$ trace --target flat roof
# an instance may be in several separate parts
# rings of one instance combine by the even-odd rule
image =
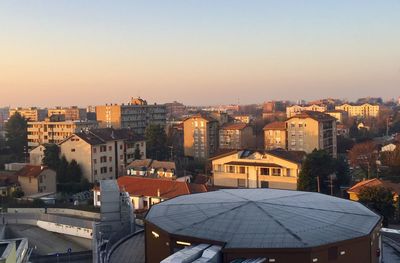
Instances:
[[[380,221],[381,217],[359,203],[322,194],[306,192],[269,189],[225,189],[212,192],[189,195],[177,197],[153,206],[146,216],[146,221],[173,235],[216,241],[225,243],[225,248],[301,248],[314,247],[369,235]]]

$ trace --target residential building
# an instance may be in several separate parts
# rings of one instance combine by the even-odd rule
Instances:
[[[250,123],[252,120],[252,116],[250,115],[234,115],[233,118],[235,122],[245,123],[246,124],[250,124]]]
[[[46,145],[41,145],[34,147],[29,153],[29,163],[32,165],[42,165],[44,156],[44,152],[46,148]]]
[[[125,167],[135,159],[135,150],[139,149],[142,158],[146,157],[146,144],[143,137],[136,135],[133,131],[126,129],[121,129],[106,128],[102,129],[95,129],[83,132],[75,133],[59,144],[60,148],[60,156],[64,156],[69,161],[75,160],[80,165],[83,176],[93,183],[101,180],[110,179],[116,179],[117,177],[125,174]]]
[[[364,189],[368,187],[381,187],[392,190],[394,202],[396,202],[399,200],[400,190],[400,185],[399,183],[395,183],[388,181],[375,178],[374,179],[364,180],[354,185],[354,186],[347,190],[347,192],[349,195],[350,200],[357,201],[359,200],[359,193]]]
[[[323,112],[327,111],[327,106],[323,105],[319,105],[313,104],[312,105],[308,105],[304,106],[300,105],[295,105],[286,107],[286,112],[287,118],[290,118],[305,111],[312,111]]]
[[[201,159],[206,160],[212,155],[216,153],[218,148],[219,126],[218,121],[204,114],[198,114],[187,118],[183,121],[184,131],[184,155],[188,157],[192,157],[196,159]]]
[[[43,121],[30,121],[27,123],[28,141],[28,147],[32,148],[38,146],[42,144],[54,143],[56,144],[61,142],[70,136],[74,133],[84,130],[92,129],[97,128],[98,124],[96,121],[70,121],[54,120],[55,115],[51,118],[53,119],[47,118]]]
[[[145,257],[147,263],[196,262],[241,263],[271,263],[381,263],[381,237],[382,217],[359,203],[318,193],[268,189],[223,189],[218,191],[180,196],[152,206],[146,215],[144,227]],[[126,250],[132,249],[131,243],[125,244]]]
[[[346,121],[348,117],[348,113],[346,111],[340,110],[332,110],[330,111],[326,111],[325,113],[335,118],[337,118],[336,119],[338,123],[342,123]]]
[[[16,172],[8,171],[0,171],[0,196],[3,197],[10,197],[15,190],[20,189],[18,181],[18,176],[14,173]]]
[[[17,108],[9,109],[9,116],[12,116],[17,112],[22,116],[29,121],[35,122],[39,121],[43,121],[47,116],[47,110],[45,109],[40,109],[36,107],[31,107],[27,108]]]
[[[138,176],[158,178],[163,178],[176,179],[176,167],[175,162],[169,161],[161,161],[150,159],[143,159],[141,160],[133,160],[130,164],[126,166],[126,174],[132,176]]]
[[[266,150],[270,150],[279,148],[286,149],[287,147],[287,140],[286,123],[284,122],[273,122],[266,125],[263,130],[264,130],[264,146]]]
[[[183,104],[176,101],[173,101],[175,102],[165,104],[166,110],[166,116],[167,120],[174,120],[182,118],[182,116],[186,114],[186,106]]]
[[[219,133],[219,149],[235,149],[239,150],[240,149],[253,148],[255,144],[255,140],[252,127],[244,123],[233,123],[229,124],[226,124],[220,128]]]
[[[96,106],[96,116],[101,128],[128,128],[133,130],[137,135],[144,135],[146,129],[150,124],[159,125],[165,127],[166,123],[166,106],[154,104],[152,105],[146,103],[148,102],[140,98],[132,98],[131,102],[125,105],[125,104],[120,105],[114,104],[100,106]]]
[[[71,121],[82,120],[87,120],[87,114],[86,109],[80,108],[79,108],[76,106],[72,106],[70,107],[57,107],[48,109],[48,117],[50,117],[54,115],[63,115],[65,116],[65,120]]]
[[[5,126],[7,119],[8,121],[9,115],[9,108],[7,107],[3,107],[5,108],[0,108],[0,142],[5,140],[6,133],[5,130]]]
[[[129,176],[123,176],[116,179],[120,188],[129,193],[133,206],[135,210],[147,210],[153,205],[178,196],[198,193],[207,192],[206,186],[202,185],[194,184],[172,180]],[[95,188],[94,191],[94,206],[101,206],[101,192]]]
[[[211,159],[213,174],[213,182],[215,186],[224,187],[251,188],[271,188],[296,190],[298,177],[301,168],[301,164],[305,156],[305,152],[295,151],[288,151],[280,149],[263,152],[243,150],[245,151],[234,151],[217,156]]]
[[[346,137],[346,138],[350,136],[350,129],[345,125],[341,124],[337,124],[337,135],[340,136]]]
[[[353,117],[368,118],[373,117],[375,118],[379,116],[380,109],[380,105],[376,104],[377,105],[368,104],[370,103],[364,103],[366,104],[358,105],[346,104],[340,105],[335,107],[336,110],[342,110],[347,112],[349,117]]]
[[[214,119],[218,121],[220,126],[221,126],[229,122],[229,116],[226,112],[220,111],[211,111],[207,112],[208,115],[209,116]]]
[[[28,196],[40,193],[56,193],[56,173],[55,171],[44,166],[36,165],[27,165],[17,172],[18,181],[25,196]]]
[[[337,157],[337,140],[336,119],[329,115],[321,112],[311,111],[305,111],[286,120],[287,134],[287,149],[290,150],[304,151],[307,153],[311,153],[314,149],[321,150],[325,150],[333,157]]]

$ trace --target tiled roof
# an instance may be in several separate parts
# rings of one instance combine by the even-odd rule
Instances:
[[[289,151],[282,149],[277,148],[279,149],[269,150],[271,151],[266,151],[266,153],[270,154],[283,159],[298,163],[302,163],[306,155],[306,152],[302,151]]]
[[[130,169],[131,168],[145,167],[149,167],[153,160],[151,159],[137,159],[139,160],[135,160],[130,163],[126,168]]]
[[[243,123],[229,123],[231,124],[226,124],[220,128],[223,130],[241,130],[247,127],[247,124]]]
[[[44,170],[49,169],[46,167],[35,165],[26,165],[26,166],[17,172],[16,173],[17,176],[28,177],[35,177],[35,178],[39,176]]]
[[[389,181],[379,180],[381,179],[373,178],[375,179],[365,180],[360,182],[355,185],[346,191],[348,192],[355,193],[359,193],[363,188],[368,187],[374,187],[378,186],[390,189],[395,193],[398,195],[400,194],[400,184],[398,183],[393,183]]]
[[[142,167],[158,169],[163,168],[167,170],[176,170],[176,167],[175,162],[167,161],[161,161],[149,159],[144,159],[142,160],[135,160],[130,163],[126,168],[130,169],[131,168],[138,168]]]
[[[314,111],[304,111],[288,119],[289,120],[293,118],[311,118],[317,121],[336,121],[336,118],[335,118],[328,114],[322,112]]]
[[[227,163],[226,164],[226,165],[230,165],[247,166],[265,167],[283,167],[279,165],[278,164],[270,163],[253,162],[239,161],[232,161]]]
[[[192,115],[184,119],[183,122],[188,120],[192,118],[202,118],[210,122],[216,122],[218,121],[214,118],[205,113],[197,113],[199,114]]]
[[[117,179],[118,185],[126,191],[132,196],[143,196],[158,197],[158,193],[161,198],[169,199],[178,196],[201,192],[206,192],[207,190],[204,185],[190,185],[189,183],[170,180],[148,178],[127,176],[122,176]]]
[[[285,130],[286,128],[286,123],[284,122],[280,122],[276,121],[278,122],[273,122],[266,125],[265,124],[264,130]]]
[[[144,140],[143,137],[139,136],[129,129],[121,129],[107,128],[103,128],[101,129],[93,129],[88,131],[75,133],[73,136],[75,135],[79,137],[83,140],[92,145],[104,144],[105,142],[117,140],[138,141]]]

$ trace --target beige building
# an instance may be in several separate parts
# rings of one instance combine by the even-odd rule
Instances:
[[[28,147],[32,148],[38,146],[42,144],[54,143],[56,144],[61,142],[76,132],[96,128],[98,125],[96,121],[52,121],[48,118],[43,121],[33,122],[29,121],[27,124],[28,140]]]
[[[9,109],[9,115],[10,117],[14,115],[17,112],[22,116],[29,121],[31,121],[35,122],[44,120],[47,116],[47,110],[45,109],[40,109],[35,107],[31,107],[29,108],[17,108]]]
[[[255,140],[252,127],[244,123],[236,123],[232,124],[227,124],[221,127],[219,131],[219,148],[222,149],[237,149],[235,150],[250,148],[254,147],[255,143]]]
[[[65,116],[65,120],[69,120],[73,121],[80,120],[86,120],[87,118],[87,114],[86,109],[80,108],[79,108],[76,106],[72,106],[70,107],[59,107],[48,109],[48,117],[50,117],[54,115],[61,115]]]
[[[337,140],[336,119],[328,114],[312,111],[307,111],[290,118],[286,121],[287,133],[287,149],[294,151],[305,151],[306,153],[310,153],[315,149],[319,150],[322,149],[326,150],[331,156],[336,157],[337,153]]]
[[[29,153],[29,163],[32,165],[42,165],[42,161],[44,157],[45,145],[40,145],[32,149]]]
[[[218,121],[204,114],[197,114],[185,119],[183,122],[184,130],[184,155],[190,157],[197,159],[207,159],[211,156],[216,153],[218,149],[219,125]]]
[[[37,165],[27,165],[16,173],[18,177],[18,181],[25,196],[33,195],[39,193],[56,193],[56,172],[46,167]]]
[[[75,160],[81,167],[83,176],[93,183],[101,180],[110,179],[115,179],[119,176],[125,174],[125,167],[135,159],[135,151],[138,147],[142,158],[146,158],[146,145],[143,138],[134,134],[133,132],[127,129],[119,129],[106,128],[102,129],[96,129],[84,132],[75,133],[59,144],[60,148],[60,156],[65,156],[68,162]]]
[[[271,188],[296,190],[298,177],[301,168],[301,164],[305,156],[305,152],[295,151],[288,151],[280,149],[265,152],[251,151],[235,151],[211,158],[213,173],[213,182],[215,186],[223,187],[246,188]]]
[[[129,128],[134,130],[138,135],[144,135],[146,128],[152,124],[164,126],[166,125],[166,105],[149,104],[144,100],[140,98],[132,98],[131,103],[119,105],[115,104],[99,106],[96,106],[96,116],[101,128]]]
[[[305,111],[311,111],[324,112],[327,110],[327,106],[323,105],[319,105],[313,104],[314,105],[309,105],[305,106],[297,105],[289,106],[286,108],[286,112],[287,118],[290,118]]]
[[[284,122],[273,122],[271,123],[266,125],[263,130],[264,130],[264,146],[266,150],[271,150],[279,148],[286,149],[287,147],[287,140],[286,123]]]
[[[325,112],[327,114],[333,117],[337,120],[338,123],[342,123],[347,120],[348,116],[348,113],[346,111],[340,110],[334,110]]]
[[[235,122],[239,122],[247,124],[251,124],[250,123],[252,119],[253,118],[249,115],[235,115],[234,117],[233,115],[233,120],[234,118]]]
[[[361,105],[357,105],[345,104],[338,106],[335,107],[336,110],[342,110],[347,112],[349,117],[359,117],[364,118],[377,117],[379,116],[380,106],[378,105],[373,105],[366,103]]]

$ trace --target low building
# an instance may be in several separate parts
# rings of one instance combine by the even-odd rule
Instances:
[[[349,117],[353,117],[368,118],[374,117],[375,118],[379,116],[380,110],[380,105],[376,104],[377,105],[368,104],[370,103],[366,103],[361,105],[346,104],[335,106],[336,111],[337,110],[342,110],[347,112]]]
[[[46,148],[46,146],[44,145],[40,145],[32,149],[29,153],[29,163],[33,165],[42,165],[44,156],[44,152]]]
[[[252,116],[250,115],[234,115],[233,118],[235,121],[236,122],[244,123],[249,124],[252,120]]]
[[[136,135],[133,131],[126,129],[118,129],[106,128],[104,129],[94,129],[89,131],[76,133],[72,135],[59,144],[60,148],[60,156],[65,156],[68,162],[74,160],[81,166],[83,176],[92,183],[107,179],[116,179],[117,177],[125,174],[125,167],[135,159],[135,151],[139,150],[142,159],[146,157],[146,144],[142,136]]]
[[[218,187],[251,188],[271,188],[296,190],[298,177],[301,168],[301,164],[305,156],[305,152],[295,151],[288,151],[280,149],[264,152],[254,151],[234,151],[220,155],[210,159],[212,163],[213,180],[213,184]]]
[[[314,105],[305,105],[307,106],[297,105],[289,106],[286,108],[286,112],[287,118],[290,118],[301,113],[305,111],[312,111],[323,112],[327,111],[327,106],[323,105],[318,105],[312,104]]]
[[[172,262],[212,262],[198,258],[208,253],[202,253],[209,248],[214,248],[220,256],[215,262],[227,263],[238,262],[316,263],[380,263],[381,227],[381,217],[359,203],[318,193],[264,189],[226,189],[212,192],[180,196],[153,206],[147,214],[145,220],[145,250],[147,263]],[[180,261],[174,261],[174,253],[181,253]],[[201,247],[195,253],[183,253]]]
[[[35,165],[27,165],[16,173],[22,191],[24,192],[25,196],[28,196],[40,193],[56,193],[56,172],[53,170],[43,166]]]
[[[287,147],[287,140],[286,123],[284,122],[273,122],[266,125],[263,130],[264,130],[264,146],[266,150],[270,150],[279,148],[286,149]]]
[[[21,188],[20,187],[18,181],[18,176],[14,173],[16,172],[5,171],[1,171],[0,174],[0,196],[5,197],[10,197],[14,191],[15,191]]]
[[[126,174],[132,176],[138,176],[158,178],[163,178],[176,179],[176,167],[175,162],[169,161],[161,161],[149,159],[144,159],[142,160],[135,160],[129,164],[126,168]]]
[[[359,200],[359,193],[364,189],[368,187],[381,187],[392,190],[394,196],[394,200],[396,203],[399,199],[400,191],[400,185],[399,183],[395,183],[388,181],[375,178],[374,179],[364,180],[354,185],[354,186],[347,190],[347,192],[349,195],[350,200],[357,201]]]
[[[196,193],[206,192],[207,190],[204,185],[190,184],[190,183],[171,180],[148,178],[129,176],[122,176],[117,179],[118,184],[121,189],[129,193],[133,206],[135,210],[147,210],[153,205],[178,196]],[[101,193],[98,189],[94,189],[94,206],[101,206]]]
[[[243,149],[250,148],[254,147],[255,140],[252,127],[244,123],[235,123],[231,124],[226,124],[221,127],[219,131],[219,149]]]

